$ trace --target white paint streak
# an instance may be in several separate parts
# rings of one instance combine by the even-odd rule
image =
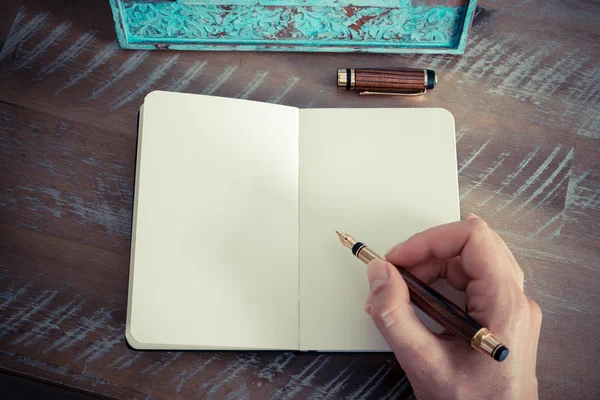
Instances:
[[[239,375],[247,370],[251,366],[255,366],[260,363],[260,359],[251,354],[248,356],[240,356],[234,361],[230,363],[222,370],[218,372],[214,378],[200,386],[198,390],[210,387],[210,388],[205,396],[211,398],[215,397],[220,389],[227,384],[235,380]]]
[[[428,68],[432,69],[436,69],[439,65],[442,60],[444,60],[445,59],[441,56],[436,56],[438,57],[433,57],[427,65],[428,65]]]
[[[576,178],[570,180],[568,187],[565,209],[568,214],[565,214],[563,221],[572,224],[576,224],[581,228],[589,226],[590,210],[600,210],[600,202],[597,201],[597,197],[600,195],[600,191],[592,180],[586,182],[587,186],[582,184],[584,181],[595,169],[591,169],[591,171],[586,171],[582,173]],[[598,229],[579,229],[579,234],[592,239],[598,241]]]
[[[569,170],[563,177],[546,196],[531,209],[524,214],[524,216],[528,215],[532,212],[536,210],[537,208],[543,204],[550,198],[554,198],[556,196],[553,196],[559,189],[563,187],[563,185],[571,176],[571,171],[569,168]]]
[[[127,369],[130,367],[138,360],[142,357],[142,353],[138,353],[133,356],[130,352],[123,354],[118,357],[112,362],[106,366],[110,369],[120,364],[121,364],[117,369],[119,372]]]
[[[476,80],[482,78],[490,69],[494,70],[494,64],[497,62],[510,52],[507,44],[514,41],[514,35],[508,35],[504,39],[496,41],[491,48],[486,49],[485,54],[478,59],[465,73],[466,77],[469,79]]]
[[[116,310],[108,310],[105,308],[100,308],[94,312],[91,318],[85,317],[81,317],[78,324],[63,335],[60,339],[56,341],[43,352],[46,353],[56,349],[61,352],[79,342],[82,342],[89,334],[94,332],[99,329],[106,327],[108,323],[112,318],[112,313]]]
[[[586,107],[586,110],[578,113],[580,123],[577,124],[577,129],[576,133],[580,135],[594,139],[600,139],[600,114],[597,110],[599,108],[594,106],[597,102],[598,98],[600,98],[600,89],[596,89],[598,90],[597,95],[592,102],[588,102],[589,107]]]
[[[178,62],[180,55],[176,55],[166,59],[166,61],[157,67],[138,85],[136,89],[127,92],[116,99],[111,108],[112,112],[129,103],[142,94],[149,92],[153,85],[157,82]]]
[[[345,387],[346,383],[354,373],[353,371],[346,375],[353,363],[351,363],[332,379],[323,385],[316,387],[314,391],[307,399],[308,400],[328,399],[338,395],[339,392]]]
[[[135,51],[134,54],[129,57],[112,75],[111,79],[103,83],[102,87],[92,93],[88,98],[84,99],[84,101],[88,101],[97,98],[117,83],[127,75],[131,73],[141,65],[144,64],[143,63],[149,55],[149,52],[145,51]]]
[[[202,92],[202,94],[207,95],[211,95],[221,87],[231,76],[235,71],[237,69],[237,65],[233,65],[226,68],[222,74],[209,86],[205,88]]]
[[[21,199],[29,201],[28,209],[33,212],[48,211],[58,218],[64,213],[70,213],[80,217],[71,220],[81,225],[94,224],[102,225],[106,229],[106,233],[113,235],[128,236],[131,219],[131,214],[125,205],[115,210],[105,199],[98,200],[91,203],[85,201],[82,197],[71,195],[65,196],[55,189],[40,187],[18,187],[32,192],[41,192],[51,197],[55,201],[54,205],[48,205],[40,200],[40,196],[22,196]],[[120,166],[113,165],[115,169]]]
[[[24,68],[28,66],[33,62],[40,56],[49,49],[49,47],[61,41],[66,35],[70,29],[72,22],[70,21],[65,21],[58,26],[54,29],[39,43],[19,61],[15,64],[15,69],[19,70]]]
[[[440,69],[442,70],[446,70],[448,66],[452,61],[456,60],[457,57],[453,57],[449,56],[443,59],[444,61],[443,65],[441,65]],[[459,56],[458,58],[460,58]]]
[[[312,380],[321,369],[329,362],[331,357],[319,355],[307,366],[298,374],[292,376],[286,385],[282,388],[278,388],[270,398],[272,400],[278,399],[287,400],[292,399],[306,387],[312,387]]]
[[[467,128],[464,128],[456,132],[456,143],[457,143],[461,140],[468,130]]]
[[[417,67],[423,66],[423,65],[431,67],[431,64],[433,56],[430,54],[422,54],[417,56],[416,55],[416,59],[413,55],[413,63],[417,64]]]
[[[539,150],[541,146],[539,144],[533,152],[528,153],[524,159],[519,163],[517,170],[513,173],[509,174],[506,179],[502,182],[502,186],[498,189],[490,196],[478,205],[478,207],[481,207],[497,195],[503,192],[506,187],[525,169],[530,162],[535,156]]]
[[[285,97],[291,90],[300,80],[298,77],[290,77],[281,91],[272,97],[268,99],[268,102],[272,103],[279,104],[282,102]]]
[[[598,195],[597,193],[588,199],[588,200],[582,207],[583,210],[590,208],[597,209],[597,203],[596,199]]]
[[[17,360],[21,364],[25,365],[41,370],[49,372],[63,376],[66,376],[68,371],[68,366],[64,365],[60,367],[40,361],[36,360],[13,353],[8,351],[0,350],[0,354],[8,356],[10,359]]]
[[[597,75],[595,78],[596,78],[595,86],[590,87],[584,92],[585,96],[580,100],[585,103],[588,102],[594,104],[596,104],[598,98],[600,94],[600,83],[597,79]]]
[[[585,62],[589,59],[589,55],[583,56],[580,51],[573,50],[562,56],[558,62],[549,65],[545,65],[538,69],[530,81],[525,85],[524,89],[546,96],[552,95],[565,82],[580,69]]]
[[[523,53],[516,52],[511,55],[511,59],[500,68],[496,69],[495,76],[504,77],[501,83],[495,88],[490,90],[490,93],[504,94],[507,89],[512,89],[519,88],[522,81],[528,78],[531,72],[536,69],[543,58],[551,54],[555,44],[551,42],[548,42],[540,46],[528,46],[527,49],[535,48],[539,49],[535,53],[527,55],[527,52]],[[505,69],[509,69],[510,71],[507,76]]]
[[[567,166],[573,157],[574,153],[574,148],[571,148],[567,155],[546,181],[542,185],[536,189],[532,195],[513,212],[513,216],[519,211],[525,207],[533,200],[538,196],[543,193],[547,186],[549,186],[563,169]]]
[[[214,356],[207,360],[190,373],[183,376],[178,385],[176,389],[176,393],[181,393],[186,383],[191,379],[198,373],[202,371],[218,357]]]
[[[0,293],[0,299],[2,299],[2,303],[0,303],[0,309],[8,309],[8,307],[16,301],[18,297],[25,293],[30,286],[26,286],[21,288],[16,291],[14,289],[10,288],[5,292]]]
[[[119,46],[117,42],[113,42],[106,45],[102,50],[95,54],[93,58],[88,62],[86,66],[81,72],[76,75],[64,86],[54,93],[58,94],[64,90],[68,89],[89,76],[97,69],[102,66],[119,50]]]
[[[550,240],[556,237],[560,234],[562,228],[562,224],[561,222],[561,226],[547,237],[548,240]]]
[[[30,322],[30,317],[36,314],[46,307],[54,298],[58,292],[54,291],[45,291],[33,300],[30,297],[28,306],[24,307],[18,312],[10,317],[2,324],[0,338],[10,331],[18,330],[16,328],[26,322]]]
[[[316,99],[313,99],[303,107],[301,108],[305,109],[312,108],[315,103],[316,103]]]
[[[182,77],[172,82],[167,89],[168,91],[181,92],[188,88],[192,82],[202,71],[206,65],[208,61],[198,61],[193,64],[186,72]]]
[[[117,370],[118,371],[120,372],[129,368],[137,361],[142,357],[142,354],[138,354],[134,357],[130,358],[118,367]]]
[[[523,185],[518,188],[518,189],[513,195],[510,200],[500,207],[496,209],[497,213],[509,205],[517,198],[529,188],[541,175],[546,169],[561,149],[561,147],[559,144],[553,151],[538,168],[527,180]]]
[[[458,175],[475,160],[488,145],[490,141],[489,140],[486,142],[476,150],[470,154],[469,158],[461,165],[458,171]]]
[[[257,376],[261,378],[265,379],[271,382],[276,373],[282,373],[287,366],[295,357],[293,353],[284,353],[277,356],[272,360],[259,372]]]
[[[245,382],[243,382],[238,389],[234,390],[227,394],[224,398],[224,400],[249,400],[250,398],[250,394],[248,390],[247,386]]]
[[[460,196],[461,200],[467,196],[471,191],[479,187],[502,165],[504,161],[509,155],[509,153],[503,152],[499,158],[495,160],[493,164],[488,168],[485,174],[480,175],[480,179],[468,190]]]
[[[242,91],[235,96],[236,98],[245,99],[249,98],[264,82],[269,73],[268,71],[257,71],[255,77],[246,85]]]
[[[0,60],[4,59],[12,53],[19,44],[26,41],[38,31],[46,25],[46,21],[49,13],[45,12],[35,16],[20,28],[16,28],[18,23],[17,20],[11,30],[0,53]],[[16,18],[22,17],[23,7],[22,6]]]
[[[585,95],[587,99],[591,96],[600,92],[600,81],[596,77],[600,76],[600,66],[595,65],[590,69],[584,72],[580,72],[579,77],[569,89],[569,93],[568,98],[572,100],[582,100]]]
[[[18,10],[12,23],[11,27],[11,31],[20,25],[23,20],[24,20],[26,12],[25,10],[26,10],[25,6],[21,5]],[[9,37],[11,32],[9,30]]]
[[[124,342],[123,334],[119,333],[117,335],[113,334],[96,341],[88,345],[83,352],[82,352],[73,360],[76,362],[84,359],[85,365],[87,365],[94,361],[101,359],[103,355],[107,353],[111,348],[120,343]],[[119,331],[121,331],[125,329],[124,323]]]
[[[77,315],[79,311],[81,311],[84,301],[80,301],[78,305],[74,305],[78,299],[72,299],[69,303],[57,308],[49,314],[45,320],[39,323],[31,330],[24,333],[13,341],[13,344],[17,344],[27,340],[24,346],[27,347],[36,342],[42,337],[49,335],[54,329],[59,331],[62,329],[61,324],[66,320]]]
[[[408,389],[410,384],[407,377],[403,376],[401,380],[396,383],[380,400],[394,400],[399,399],[401,394],[403,393],[404,389]]]
[[[590,173],[586,171],[576,178],[570,181],[569,182],[566,201],[565,208],[567,208],[575,204],[580,196],[575,193],[582,181],[587,178]]]
[[[446,64],[448,61],[449,57],[438,55],[431,57],[430,62],[424,64],[425,67],[431,69],[436,69],[441,63],[443,60]]]
[[[95,40],[95,31],[92,30],[79,37],[69,48],[62,52],[51,62],[42,68],[41,69],[36,80],[41,80],[46,76],[55,72],[69,63],[73,62],[89,45],[89,44]]]
[[[385,365],[383,365],[362,385],[350,394],[347,398],[349,400],[363,400],[367,399],[374,390],[380,385],[383,380],[391,371],[393,367],[388,367],[387,370]]]
[[[535,237],[558,220],[558,219],[563,217],[564,213],[564,210],[562,211],[552,218],[535,232],[530,235],[529,238],[533,238]],[[560,233],[560,228],[558,230]]]
[[[459,61],[452,70],[452,72],[460,72],[464,68],[468,66],[470,62],[481,54],[487,51],[487,50],[495,41],[484,37],[483,38],[479,35],[473,35],[470,39],[471,43],[475,43],[475,45],[471,47],[467,48],[466,53],[461,57]]]
[[[173,362],[179,358],[182,354],[182,352],[168,352],[170,359],[168,360],[160,360],[155,362],[151,364],[143,370],[142,369],[141,374],[145,374],[150,372],[149,376],[155,376],[169,366]]]

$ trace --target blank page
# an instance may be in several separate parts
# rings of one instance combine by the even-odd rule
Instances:
[[[347,232],[383,255],[393,245],[424,229],[460,219],[453,116],[444,109],[309,109],[300,111],[300,184],[299,188],[300,226],[299,242],[300,298],[300,349],[330,351],[385,351],[389,349],[363,308],[369,292],[365,265],[340,244],[335,231]],[[463,296],[441,281],[436,287],[460,303]],[[439,326],[428,319],[429,326],[439,331]]]
[[[135,348],[152,349],[296,349],[298,345],[298,281],[297,268],[298,202],[297,198],[298,172],[298,112],[296,108],[223,98],[163,92],[153,92],[146,97],[141,118],[139,135],[127,329],[127,341]]]

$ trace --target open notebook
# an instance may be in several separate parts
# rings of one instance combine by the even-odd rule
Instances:
[[[459,208],[453,115],[442,109],[306,109],[235,99],[155,91],[147,96],[140,112],[126,337],[130,345],[139,349],[270,349],[333,351],[386,351],[390,350],[363,309],[369,291],[365,266],[340,244],[334,230],[346,231],[382,254],[397,242],[431,226],[459,220]],[[437,288],[461,305],[462,296],[438,281]],[[430,320],[426,321],[435,330],[440,328]]]

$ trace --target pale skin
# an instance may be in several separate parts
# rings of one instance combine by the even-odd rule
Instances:
[[[536,374],[536,358],[542,318],[540,307],[523,293],[524,274],[519,265],[502,239],[481,219],[470,213],[466,220],[436,227],[418,234],[391,249],[386,256],[387,262],[375,260],[370,263],[367,272],[371,291],[365,308],[391,348],[410,381],[417,399],[538,399],[538,384]],[[511,351],[506,360],[500,363],[470,347],[468,343],[448,334],[437,335],[429,331],[416,315],[410,303],[408,289],[402,277],[392,264],[400,265],[428,284],[445,278],[452,287],[465,292],[467,309],[470,316],[491,331]]]

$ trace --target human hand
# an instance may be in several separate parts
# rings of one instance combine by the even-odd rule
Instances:
[[[386,257],[389,262],[374,260],[368,265],[368,276],[371,292],[367,301],[366,309],[392,350],[411,383],[416,397],[420,399],[537,399],[536,359],[542,316],[539,306],[523,293],[524,274],[504,241],[483,221],[472,214],[464,221],[438,226],[417,234],[390,250]],[[450,334],[435,335],[420,321],[410,304],[408,288],[401,275],[392,264],[402,266],[428,285],[440,279],[446,279],[451,286],[466,293],[466,305],[470,316],[493,333],[496,338],[511,350],[505,361],[498,363],[488,356],[475,350],[462,340]]]

